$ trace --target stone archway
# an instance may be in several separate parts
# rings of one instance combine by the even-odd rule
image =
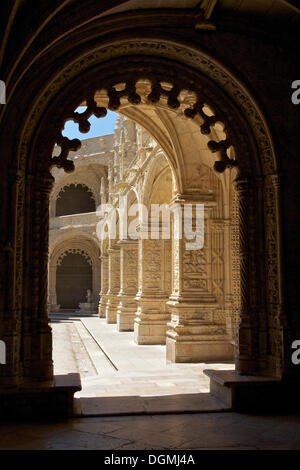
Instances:
[[[91,290],[92,286],[92,268],[82,253],[74,253],[69,250],[56,268],[56,285],[57,301],[61,309],[67,309],[78,310],[80,306],[80,303],[86,302],[86,294],[88,290]]]
[[[99,184],[92,171],[86,169],[85,172],[80,168],[75,172],[71,173],[62,175],[58,170],[59,175],[53,174],[57,183],[54,186],[50,196],[50,217],[55,217],[56,213],[56,203],[59,197],[59,194],[63,192],[64,188],[68,188],[71,186],[77,188],[78,186],[81,187],[86,188],[86,192],[94,202],[96,208],[100,202],[100,197],[98,189]]]
[[[95,201],[93,196],[91,192],[88,187],[82,184],[75,185],[70,183],[68,186],[64,186],[59,193],[56,200],[56,210],[55,215],[60,216],[83,213],[91,212],[95,212]]]
[[[49,257],[48,306],[49,311],[57,312],[61,309],[79,309],[79,303],[86,303],[87,289],[91,289],[91,296],[90,301],[93,306],[95,311],[99,301],[99,287],[101,283],[101,272],[100,249],[94,240],[90,239],[84,234],[75,232],[72,236],[60,237],[52,247]],[[61,304],[62,296],[62,292],[58,288],[58,282],[64,278],[69,286],[68,296],[70,301],[75,288],[75,285],[73,289],[69,281],[72,276],[72,282],[78,282],[78,291],[73,303],[69,305]],[[61,266],[64,264],[64,260],[69,254],[78,257],[72,261],[75,267],[75,274],[73,269],[69,269],[73,265],[68,263],[62,272]],[[63,295],[63,303],[67,300]],[[84,271],[83,275],[81,271]]]
[[[261,163],[257,154],[257,149],[253,140],[253,135],[244,118],[229,99],[222,94],[221,90],[215,89],[212,81],[200,75],[206,86],[206,93],[204,97],[200,96],[198,100],[186,115],[200,114],[203,119],[200,130],[206,135],[217,120],[224,120],[228,138],[221,142],[209,141],[209,148],[214,152],[219,152],[220,163],[216,164],[217,171],[221,171],[235,163],[227,156],[227,149],[234,143],[237,163],[239,167],[239,174],[236,187],[240,194],[240,222],[242,227],[241,236],[242,257],[241,262],[242,275],[240,281],[246,285],[242,289],[242,298],[244,303],[242,321],[245,319],[245,325],[240,327],[240,340],[241,344],[238,362],[238,368],[241,372],[248,373],[252,371],[263,371],[269,360],[274,364],[267,350],[270,345],[271,338],[267,339],[264,332],[258,326],[268,315],[264,308],[266,294],[258,287],[263,283],[267,283],[273,291],[273,278],[268,277],[264,267],[258,267],[250,250],[261,251],[262,247],[261,235],[263,229],[257,213],[250,214],[248,208],[255,206],[262,196],[266,197],[271,191],[274,198],[277,190],[273,185],[274,179],[267,175],[262,179],[262,172],[270,171],[271,165],[270,152],[266,153],[265,140],[264,141],[263,155],[267,157],[264,162],[265,168],[260,168]],[[113,109],[118,109],[120,96],[128,96],[128,101],[137,104],[140,99],[134,87],[139,78],[137,74],[132,82],[132,72],[141,62],[140,57],[137,62],[132,58],[132,64],[128,64],[128,60],[117,59],[114,69],[122,70],[118,79],[110,77],[110,72],[105,66],[101,67],[101,78],[107,73],[108,77],[100,83],[97,75],[97,81],[91,75],[84,80],[92,86],[87,93],[88,107],[87,114],[78,116],[71,113],[75,103],[67,102],[65,108],[66,116],[57,124],[60,129],[66,117],[81,121],[82,128],[85,128],[85,121],[90,112],[94,112],[100,116],[105,114],[105,109],[98,107],[92,96],[102,86],[107,88],[109,99],[108,106]],[[166,106],[177,108],[177,97],[181,89],[191,88],[193,92],[197,92],[195,85],[200,78],[195,71],[186,71],[180,64],[177,75],[183,77],[177,82],[172,71],[171,76],[167,79],[171,64],[165,61],[166,70],[163,70],[163,59],[146,57],[139,77],[147,77],[152,85],[147,99],[152,103],[159,101],[161,95],[166,96],[167,102]],[[56,132],[56,139],[62,147],[61,156],[54,159],[52,164],[57,164],[70,170],[70,164],[66,159],[69,150],[77,146],[78,142],[70,142],[66,139],[61,140]],[[203,115],[201,102],[206,103],[214,110],[215,115],[211,117]],[[164,90],[158,83],[162,79],[172,84],[171,90]],[[280,364],[281,358],[277,346],[278,338],[273,343],[274,353]],[[118,92],[113,87],[113,83],[127,83],[126,87]],[[276,330],[280,338],[281,333],[280,326],[276,325],[276,319],[272,335]],[[71,85],[78,90],[80,84],[75,80]],[[261,345],[264,350],[265,360],[261,361]],[[230,115],[230,126],[223,117]],[[259,216],[270,217],[269,210]],[[160,64],[159,74],[153,72],[153,68],[157,68]],[[214,96],[215,103],[211,104],[209,95]],[[262,127],[256,143],[260,144]],[[248,313],[251,310],[256,313],[256,318]],[[252,154],[252,160],[246,158],[248,154]],[[274,325],[274,311],[271,316]],[[268,308],[274,309],[273,302]],[[273,249],[273,244],[269,243],[270,249]],[[249,235],[253,238],[249,244]],[[257,363],[254,357],[260,357]],[[176,67],[172,64],[171,70]],[[185,71],[188,75],[184,78]],[[246,356],[242,351],[247,351]],[[268,270],[270,266],[267,262]],[[278,215],[277,211],[274,216]]]
[[[24,220],[21,216],[16,218],[18,224],[16,246],[19,256],[15,266],[15,273],[22,273],[24,259],[32,258],[33,274],[32,278],[33,294],[30,299],[24,293],[29,290],[27,282],[23,293],[20,278],[16,284],[16,297],[19,310],[25,313],[31,309],[38,320],[38,328],[27,334],[40,338],[38,345],[27,364],[26,375],[33,377],[38,375],[43,378],[52,376],[51,352],[51,334],[47,324],[46,302],[47,290],[47,269],[48,217],[47,210],[52,181],[49,171],[50,164],[56,164],[70,172],[72,165],[67,159],[68,151],[77,148],[78,142],[60,138],[60,132],[65,120],[71,117],[81,121],[82,129],[86,128],[85,116],[80,118],[72,112],[82,100],[87,100],[88,111],[102,116],[106,112],[97,106],[93,96],[95,91],[102,87],[107,88],[110,109],[118,109],[120,96],[127,96],[131,104],[139,104],[140,98],[135,89],[136,81],[141,77],[150,81],[150,92],[147,98],[153,104],[158,103],[162,94],[168,99],[165,107],[178,108],[177,96],[183,88],[195,92],[199,98],[187,114],[190,118],[201,117],[201,131],[207,135],[217,119],[224,122],[228,138],[220,142],[210,140],[209,149],[220,157],[215,166],[217,172],[237,164],[240,173],[235,183],[239,194],[239,206],[241,253],[241,317],[237,363],[238,371],[242,373],[281,376],[284,371],[282,337],[281,287],[279,197],[279,182],[271,137],[259,108],[244,87],[216,62],[201,52],[179,45],[144,40],[138,43],[130,41],[104,48],[89,55],[59,75],[44,94],[28,119],[19,150],[19,172],[24,178],[12,179],[12,191],[16,190],[19,211],[23,210],[24,194],[31,195],[31,211],[26,213],[25,224],[33,223],[35,230],[31,241],[27,237],[24,251]],[[52,146],[57,141],[62,149],[61,155],[50,161]],[[208,103],[215,113],[213,117],[203,114],[202,104]],[[37,176],[32,184],[25,175],[25,161],[30,174]],[[229,158],[227,151],[233,144],[235,148],[236,160]],[[126,87],[119,92],[113,90],[113,84],[126,83]],[[161,85],[162,80],[172,84],[171,90],[164,90]],[[45,145],[46,128],[49,141]],[[74,95],[81,101],[74,102]],[[40,354],[42,342],[44,354]],[[184,162],[178,164],[179,171]]]

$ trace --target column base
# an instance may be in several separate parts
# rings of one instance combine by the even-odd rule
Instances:
[[[117,313],[117,330],[121,332],[124,331],[134,331],[134,322],[135,314],[127,314],[123,312],[124,313]]]
[[[167,339],[166,343],[167,347],[167,360],[171,362],[187,363],[190,362],[218,362],[234,360],[234,346],[226,329],[226,325],[217,321],[216,317],[217,307],[212,296],[209,294],[201,298],[202,303],[175,301],[169,301],[168,304],[172,314],[170,323],[168,324]]]
[[[106,323],[109,324],[116,324],[117,322],[117,312],[114,310],[110,309],[109,311],[106,311]]]
[[[100,299],[98,307],[98,314],[99,318],[106,318],[106,309],[107,299],[105,294],[104,294],[100,296]]]
[[[228,341],[207,341],[199,340],[201,341],[186,340],[182,341],[171,338],[167,336],[166,345],[166,355],[167,361],[176,363],[211,362],[215,362],[230,361],[234,359],[234,346]]]
[[[117,295],[113,296],[115,297],[110,296],[106,306],[106,323],[110,324],[114,324],[117,323],[117,311],[119,302],[118,301]]]
[[[52,382],[38,384],[31,383],[21,388],[0,391],[0,419],[10,420],[35,419],[47,419],[68,418],[74,416],[74,393],[81,390],[80,374],[75,373],[70,374],[55,376]]]
[[[148,321],[145,320],[141,321],[139,319],[135,319],[134,324],[134,339],[135,343],[139,344],[158,345],[162,345],[166,344],[166,338],[167,322],[154,322],[150,320]]]
[[[287,413],[300,411],[300,403],[299,399],[300,391],[300,379],[296,380],[286,381],[274,378],[259,376],[240,375],[237,371],[219,370],[204,370],[204,372],[210,379],[210,393],[234,411],[241,412],[270,413]]]
[[[166,306],[166,298],[141,298],[136,298],[138,306],[134,323],[134,340],[136,344],[162,345],[166,344],[166,333],[170,319],[170,315]]]
[[[137,307],[136,303],[134,299],[135,295],[123,294],[119,294],[120,302],[117,311],[117,331],[134,331],[134,321],[136,313]]]
[[[135,313],[117,312],[117,330],[121,332],[124,331],[134,331],[134,323]]]

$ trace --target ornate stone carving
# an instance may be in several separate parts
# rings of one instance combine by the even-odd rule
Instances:
[[[78,143],[59,140],[59,131],[70,110],[65,115],[62,106],[57,119],[57,135],[51,135],[62,148],[61,154],[53,161],[42,151],[41,142],[47,142],[46,126],[44,126],[45,134],[36,139],[37,145],[32,147],[32,138],[43,115],[47,123],[47,107],[53,98],[72,81],[75,76],[83,73],[95,64],[99,64],[117,57],[136,56],[141,64],[141,57],[148,56],[163,58],[186,65],[194,71],[200,83],[204,76],[209,77],[211,88],[210,90],[222,117],[224,109],[231,119],[231,128],[228,128],[230,142],[235,146],[238,164],[251,172],[253,158],[261,165],[263,175],[276,175],[276,160],[269,131],[258,107],[245,88],[222,67],[205,54],[190,47],[157,41],[148,41],[130,41],[106,46],[83,57],[76,63],[66,67],[49,85],[43,92],[27,121],[19,151],[20,171],[24,172],[29,159],[29,148],[39,168],[53,164],[57,164],[71,171],[73,165],[67,158],[68,150],[78,147]],[[243,239],[254,240],[254,246],[262,231],[262,227],[251,228],[250,234],[243,227],[241,233],[242,260],[241,273],[246,267],[250,277],[250,298],[246,300],[247,309],[242,305],[243,326],[240,336],[245,338],[245,342],[241,341],[241,356],[246,351],[242,346],[249,340],[252,345],[250,349],[253,353],[253,365],[242,370],[246,372],[257,370],[258,339],[249,330],[255,331],[257,318],[248,317],[260,304],[256,294],[261,288],[256,279],[255,259],[253,249],[249,251]],[[274,232],[274,224],[279,227],[278,214],[274,206],[278,201],[279,195],[275,193],[272,209],[275,215],[275,220],[268,216],[268,223],[264,218],[265,241],[269,258],[272,262],[270,268],[278,279],[274,282],[270,274],[267,286],[266,298],[280,298],[279,290],[280,262],[273,256],[276,251],[280,253],[280,232]],[[34,242],[37,248],[39,236],[47,239],[44,231],[35,225],[36,235]],[[21,260],[24,243],[22,234],[16,246]],[[173,282],[174,291],[180,288],[180,281],[174,268],[175,278]],[[24,206],[24,196],[20,191],[19,212],[17,220]],[[125,87],[134,102],[136,98],[130,84]],[[270,312],[280,311],[279,306],[268,306]],[[175,94],[170,99],[170,105],[177,106]],[[38,309],[37,305],[38,299],[34,296],[34,311]],[[113,95],[110,101],[113,107],[117,101]],[[36,207],[36,220],[40,220],[39,209]],[[234,107],[246,118],[242,121]],[[214,123],[206,119],[205,125],[209,127]],[[225,98],[219,90],[223,89],[229,99]],[[249,129],[254,137],[256,145],[253,145]],[[246,220],[248,216],[244,205],[243,211]],[[134,71],[137,64],[132,61],[131,66]],[[241,282],[245,286],[245,279],[242,273]],[[227,164],[226,155],[223,155],[223,163]],[[241,288],[241,292],[244,299],[245,288]],[[22,291],[20,278],[17,283]],[[264,198],[266,193],[268,184],[264,188]],[[269,264],[265,259],[265,270]],[[179,74],[174,66],[174,74]],[[247,120],[249,127],[243,124]],[[46,205],[40,209],[46,211]],[[152,67],[154,79],[156,74]],[[214,89],[213,82],[218,85]],[[250,263],[252,269],[247,269]],[[120,73],[119,80],[123,79]],[[104,84],[107,78],[103,77]],[[26,253],[27,259],[31,256]],[[231,102],[236,105],[231,107]],[[265,276],[261,271],[260,276]],[[46,281],[42,276],[42,282]],[[247,260],[250,255],[251,261]],[[86,97],[81,96],[80,100]]]
[[[137,308],[135,298],[138,287],[138,242],[129,240],[123,240],[119,242],[120,248],[120,291],[118,295],[119,299],[119,304],[117,312],[117,326],[119,331],[133,331],[134,327],[134,320]]]
[[[57,266],[60,266],[62,262],[64,257],[68,255],[67,254],[71,253],[75,254],[79,254],[84,257],[90,266],[92,266],[92,261],[90,257],[83,249],[77,248],[70,248],[66,250],[65,250],[59,257],[57,261]]]

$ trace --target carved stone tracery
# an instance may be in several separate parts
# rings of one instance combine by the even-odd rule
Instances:
[[[57,261],[56,266],[60,266],[62,262],[64,257],[71,253],[74,254],[78,254],[84,257],[89,265],[91,266],[93,265],[92,261],[90,257],[83,249],[77,248],[69,248],[63,252],[58,258]]]
[[[226,122],[226,117],[219,115],[217,110],[213,116],[209,116],[204,112],[207,105],[208,96],[201,96],[201,92],[197,88],[191,81],[185,83],[184,80],[177,81],[172,75],[170,79],[171,84],[168,83],[169,90],[163,86],[163,75],[160,81],[157,77],[160,73],[153,74],[151,69],[147,72],[135,73],[135,79],[123,78],[126,84],[122,90],[118,90],[118,86],[119,81],[104,84],[103,87],[107,94],[108,100],[107,108],[115,111],[119,109],[121,105],[121,98],[126,98],[130,104],[137,105],[141,103],[142,97],[137,93],[138,83],[142,80],[146,80],[151,83],[151,91],[144,97],[144,101],[152,105],[156,104],[163,98],[167,99],[166,103],[169,108],[176,110],[181,107],[181,103],[178,99],[182,91],[187,89],[189,93],[193,92],[196,97],[195,103],[190,107],[185,107],[183,112],[186,117],[192,119],[197,116],[201,117],[203,124],[199,127],[202,134],[211,134],[212,127],[218,122],[223,122],[224,132],[231,133]],[[106,108],[102,106],[98,106],[95,98],[90,97],[96,95],[97,90],[89,90],[90,96],[86,101],[87,108],[84,113],[73,112],[72,117],[73,121],[79,123],[79,128],[82,133],[88,132],[90,128],[89,117],[93,114],[97,117],[104,117],[106,114]],[[237,165],[237,162],[229,157],[227,153],[228,149],[233,146],[229,136],[226,139],[219,142],[211,139],[208,143],[208,148],[214,153],[219,152],[220,156],[220,160],[215,162],[215,170],[222,173],[226,168],[230,168]],[[63,168],[67,171],[73,171],[67,158],[70,151],[74,150],[78,150],[81,144],[77,139],[70,140],[65,137],[57,136],[57,142],[61,149],[60,154],[52,158],[51,164]]]

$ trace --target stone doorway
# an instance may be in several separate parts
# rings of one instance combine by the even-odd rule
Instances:
[[[92,268],[84,256],[78,253],[67,253],[58,267],[57,265],[56,283],[57,299],[62,309],[79,309],[79,303],[86,301],[86,294],[88,289],[92,290]]]

